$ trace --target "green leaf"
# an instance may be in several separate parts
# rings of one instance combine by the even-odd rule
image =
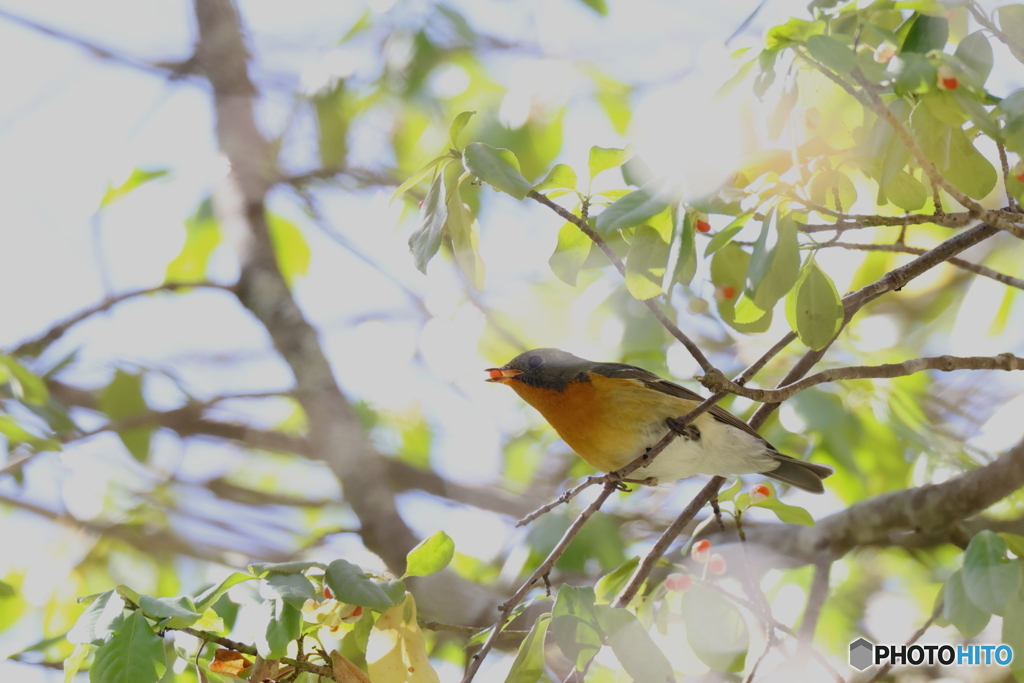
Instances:
[[[455,548],[454,542],[444,531],[440,530],[422,541],[408,553],[405,577],[416,576],[425,576],[436,573],[448,566],[454,556]]]
[[[419,228],[410,236],[409,243],[417,269],[424,273],[429,262],[437,252],[440,246],[443,229],[448,219],[448,212],[443,175],[443,165],[438,171],[422,204],[421,208]]]
[[[473,111],[465,111],[456,116],[451,125],[449,131],[449,139],[453,148],[458,149],[458,137],[465,128],[471,117],[477,112]]]
[[[473,142],[466,146],[463,156],[464,168],[471,174],[480,180],[489,184],[498,190],[505,192],[518,199],[523,200],[532,189],[532,184],[521,175],[519,161],[510,150],[495,148],[480,142]]]
[[[273,214],[268,214],[268,228],[278,267],[289,288],[293,285],[295,277],[306,274],[310,263],[311,251],[300,229],[292,222],[280,216]]]
[[[831,169],[824,169],[813,177],[809,187],[809,194],[812,202],[838,212],[844,212],[849,210],[857,199],[857,191],[848,175],[840,171]],[[838,204],[836,198],[838,192]]]
[[[392,606],[392,600],[384,590],[375,582],[368,578],[360,568],[344,560],[338,560],[331,562],[326,571],[325,582],[332,590],[338,601],[370,608],[382,613]]]
[[[306,599],[317,598],[317,592],[311,581],[304,575],[300,573],[283,574],[271,572],[261,581],[260,588],[261,596],[266,599],[281,599],[297,609],[301,610]]]
[[[1002,538],[1008,549],[1010,551],[1019,558],[1024,558],[1024,536],[1006,532],[1001,532],[997,534]]]
[[[988,110],[976,99],[962,89],[958,89],[951,94],[961,108],[978,127],[984,133],[995,140],[999,141],[1003,140],[1003,135],[996,122]]]
[[[713,255],[711,265],[711,280],[719,293],[727,287],[732,289],[733,298],[716,295],[718,312],[724,322],[738,331],[749,334],[764,332],[771,326],[772,312],[767,310],[761,318],[751,321],[736,321],[737,299],[744,286],[750,255],[735,243],[729,242]]]
[[[479,225],[471,210],[462,200],[460,187],[466,174],[456,182],[449,201],[447,229],[452,241],[452,246],[456,262],[471,285],[479,291],[483,291],[485,272],[485,268],[479,253]]]
[[[744,619],[733,603],[719,593],[700,585],[695,585],[685,592],[682,599],[682,616],[686,629],[687,641],[694,652],[706,665],[717,671],[743,671],[749,643],[749,636]]]
[[[743,483],[742,479],[738,478],[734,483],[726,489],[720,491],[718,495],[718,501],[721,502],[734,500],[736,496],[741,490]]]
[[[985,530],[978,533],[972,538],[964,554],[963,581],[966,592],[973,603],[983,610],[1000,615],[1004,613],[1003,608],[1009,596],[1017,593],[1021,583],[1021,564],[1019,560],[1010,560],[1007,556],[1006,543],[995,533]]]
[[[962,39],[954,54],[965,66],[969,68],[979,87],[983,86],[991,72],[994,58],[992,48],[983,30],[979,30]]]
[[[66,636],[68,641],[75,644],[100,644],[112,633],[120,628],[123,618],[123,612],[125,608],[125,602],[122,596],[115,591],[111,590],[96,596],[86,609]]]
[[[898,55],[891,60],[885,72],[894,79],[894,89],[899,95],[927,93],[936,89],[937,70],[935,65],[923,55],[913,52],[909,52]],[[879,121],[880,124],[889,125],[885,122]]]
[[[971,198],[981,200],[994,188],[999,176],[991,162],[977,150],[966,133],[957,128],[951,130],[950,145],[950,161],[949,166],[940,170],[951,183]]]
[[[780,176],[790,169],[793,163],[793,155],[791,151],[780,149],[765,149],[749,155],[740,161],[734,181],[735,186],[741,188],[745,187],[758,178],[768,173],[773,172]]]
[[[90,670],[90,683],[156,683],[166,669],[166,663],[163,639],[155,633],[141,612],[136,611],[124,619],[120,627],[111,637],[96,650],[94,662]]]
[[[1019,61],[1024,62],[1024,5],[1018,4],[997,7],[997,12],[1001,29],[1007,36],[1009,40],[1008,46],[1015,58]]]
[[[790,78],[780,96],[767,122],[768,137],[772,140],[777,140],[786,124],[790,119],[791,114],[799,99],[799,90],[796,78]]]
[[[754,292],[752,302],[763,311],[770,310],[776,302],[789,292],[799,277],[800,259],[796,222],[791,214],[780,215],[774,210],[768,219],[762,222],[762,230],[754,246],[747,272],[747,291]]]
[[[447,160],[453,159],[448,153],[435,158],[419,169],[396,189],[392,196],[390,201],[393,202],[397,197],[406,192],[416,185],[439,164]]]
[[[551,619],[551,614],[543,614],[537,620],[526,637],[521,644],[515,660],[506,678],[504,683],[537,683],[544,671],[544,642]]]
[[[407,590],[404,581],[392,579],[379,584],[382,590],[388,595],[391,600],[393,605],[401,604],[404,600]]]
[[[195,212],[184,221],[186,236],[184,245],[178,255],[168,264],[165,274],[165,282],[197,282],[205,280],[210,257],[215,248],[220,244],[222,237],[220,226],[214,215],[211,198],[206,198],[197,208]]]
[[[831,36],[825,35],[814,35],[807,39],[806,46],[812,57],[825,66],[842,75],[850,73],[856,65],[856,58],[852,49],[846,44]]]
[[[674,213],[673,230],[666,267],[666,279],[663,287],[666,292],[670,292],[674,284],[678,282],[684,285],[688,285],[696,273],[697,261],[695,242],[695,213],[686,211],[684,203],[680,202]]]
[[[783,503],[778,497],[774,484],[767,482],[762,482],[772,491],[769,497],[751,505],[755,507],[759,507],[771,510],[782,522],[807,526],[814,526],[815,522],[810,513],[804,508]]]
[[[552,611],[551,628],[555,641],[564,654],[574,665],[578,671],[584,671],[593,657],[602,648],[604,635],[595,606],[596,597],[594,589],[589,587],[579,588],[563,584],[559,589]]]
[[[570,286],[575,286],[579,271],[586,260],[592,246],[590,238],[572,223],[566,222],[559,230],[556,249],[549,259],[549,265],[556,276]]]
[[[114,422],[129,420],[146,415],[149,411],[143,396],[141,375],[128,373],[118,368],[110,384],[99,395],[99,408]],[[146,462],[148,458],[150,441],[153,428],[147,425],[118,430],[118,435],[132,456],[140,462]]]
[[[168,176],[171,172],[167,169],[160,169],[148,170],[135,168],[124,182],[117,186],[109,184],[99,205],[101,209],[122,198],[136,189],[155,180]]]
[[[255,639],[255,644],[260,655],[266,659],[279,659],[287,654],[289,644],[299,637],[303,621],[300,611],[283,600],[275,599],[266,601],[262,605],[263,613],[253,621],[259,626],[257,619],[262,618],[266,623],[265,629],[258,630]]]
[[[597,602],[601,604],[610,604],[626,585],[639,564],[640,557],[634,556],[609,573],[600,578],[595,585],[595,593]]]
[[[786,312],[788,321],[803,343],[815,351],[825,348],[839,330],[843,321],[844,311],[839,295],[831,279],[812,259],[802,269],[799,280],[787,296],[786,303]]]
[[[950,161],[950,143],[953,127],[950,123],[940,120],[935,114],[932,106],[922,106],[918,105],[913,111],[910,118],[910,130],[915,140],[921,148],[923,153],[940,169],[948,168]],[[929,97],[924,102],[929,105],[937,98]]]
[[[925,54],[933,50],[942,50],[949,38],[949,22],[947,18],[919,14],[913,22],[901,48],[901,53],[916,53]]]
[[[626,270],[625,277],[627,289],[632,296],[640,300],[649,299],[662,293],[662,285],[668,254],[669,245],[664,241],[660,233],[651,226],[643,225],[636,229],[626,261]]]
[[[742,229],[753,214],[749,211],[738,216],[728,225],[712,237],[706,247],[704,255],[706,259],[730,242],[735,235]]]
[[[606,0],[579,0],[585,5],[593,10],[602,16],[608,16],[608,8]]]
[[[613,148],[605,148],[594,146],[590,149],[588,163],[591,183],[599,173],[624,164],[632,155],[632,152],[623,149]]]
[[[191,626],[202,617],[202,613],[198,612],[190,599],[186,597],[174,597],[156,598],[146,595],[139,595],[139,607],[145,615],[157,621],[168,619],[172,622],[165,625],[171,628],[182,628]]]
[[[660,179],[650,182],[645,186],[626,195],[609,206],[596,217],[594,227],[599,234],[606,236],[615,231],[637,226],[665,210],[673,201],[667,189],[665,180]]]
[[[928,191],[922,183],[905,171],[899,170],[884,189],[888,201],[907,212],[915,211],[923,207],[928,197]]]
[[[87,644],[78,644],[70,656],[65,660],[63,665],[64,675],[64,683],[73,683],[78,672],[88,657],[94,651],[94,646]]]
[[[606,641],[627,674],[637,683],[670,683],[675,681],[675,676],[671,665],[637,617],[627,610],[601,606],[599,611],[607,636]]]
[[[1024,597],[1020,592],[1016,592],[1007,598],[1002,629],[1002,642],[1010,646],[1013,650],[1014,656],[1010,664],[1011,670],[1018,681],[1024,679],[1024,657],[1019,657],[1017,653],[1024,651]]]
[[[948,578],[944,588],[943,605],[943,617],[960,631],[964,638],[972,638],[976,636],[983,630],[990,620],[992,614],[979,608],[970,600],[964,587],[962,570],[957,570]]]
[[[534,186],[533,189],[538,192],[549,189],[575,189],[577,178],[574,170],[570,167],[564,164],[557,164],[551,170],[542,182]]]

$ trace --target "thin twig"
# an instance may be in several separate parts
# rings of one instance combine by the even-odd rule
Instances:
[[[169,628],[165,630],[177,630],[208,642],[217,644],[228,649],[252,656],[258,656],[256,647],[236,641],[202,630],[187,627],[179,629]],[[322,666],[282,656],[279,661],[300,670],[309,672],[331,680],[335,680],[333,671],[331,667]]]

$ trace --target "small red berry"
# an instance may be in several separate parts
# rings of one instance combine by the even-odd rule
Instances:
[[[328,599],[333,599],[334,597],[333,591],[325,584],[322,591],[323,596]]]
[[[721,295],[723,298],[728,300],[734,298],[736,294],[735,288],[729,285],[725,285],[720,288]]]
[[[674,573],[668,576],[665,581],[665,586],[667,590],[678,592],[682,592],[688,589],[692,586],[692,577],[686,574]]]
[[[771,497],[771,490],[766,484],[760,484],[752,488],[750,495],[751,502],[756,503]]]
[[[938,86],[940,89],[951,90],[957,89],[959,85],[958,79],[954,71],[948,65],[943,65],[938,68]]]
[[[716,553],[716,554],[711,555],[709,562],[708,568],[711,573],[717,575],[723,575],[727,570],[727,566],[725,558],[721,555]]]
[[[691,555],[694,561],[703,564],[707,562],[710,556],[711,542],[706,539],[702,539],[693,546],[691,551]]]
[[[707,221],[701,220],[697,220],[695,226],[697,231],[701,233],[707,233],[711,230],[711,226]]]

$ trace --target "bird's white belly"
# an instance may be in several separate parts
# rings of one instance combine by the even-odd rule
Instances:
[[[722,423],[710,416],[704,415],[695,422],[700,438],[687,438],[679,435],[660,453],[650,465],[635,470],[630,478],[656,477],[660,482],[671,482],[697,474],[720,475],[759,473],[771,471],[778,466],[778,461],[769,455],[769,450],[763,441],[734,427]],[[665,435],[666,429],[663,422],[649,423],[643,430],[643,441],[647,447],[653,446]]]

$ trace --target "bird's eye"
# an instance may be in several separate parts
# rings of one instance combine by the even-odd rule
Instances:
[[[539,356],[534,356],[529,358],[528,363],[529,368],[534,369],[541,367],[544,363],[544,359]]]

